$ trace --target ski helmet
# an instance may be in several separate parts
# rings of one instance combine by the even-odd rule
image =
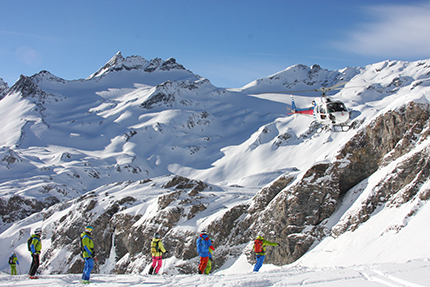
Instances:
[[[90,232],[91,233],[93,229],[93,227],[88,225],[87,227],[86,225],[85,231]]]
[[[35,229],[34,234],[41,234],[42,233],[42,229],[39,227]]]
[[[207,230],[206,229],[202,229],[201,232],[202,234],[206,234],[207,232]]]
[[[160,235],[157,231],[154,236],[156,238],[160,238]]]

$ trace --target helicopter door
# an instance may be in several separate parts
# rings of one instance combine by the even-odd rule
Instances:
[[[323,121],[324,120],[327,118],[326,113],[325,107],[322,105],[320,106],[319,107],[320,117]]]

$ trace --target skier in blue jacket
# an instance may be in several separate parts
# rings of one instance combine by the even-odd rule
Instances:
[[[199,274],[204,274],[206,268],[208,263],[209,257],[210,255],[209,250],[210,248],[213,252],[215,250],[210,239],[206,233],[206,229],[203,229],[196,243],[197,247],[197,252],[199,253],[200,259],[200,263],[198,268],[199,270]]]

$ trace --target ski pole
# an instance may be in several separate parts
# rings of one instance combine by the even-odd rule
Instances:
[[[95,271],[99,273],[100,273],[100,271],[98,261],[96,257],[94,257],[94,263]]]

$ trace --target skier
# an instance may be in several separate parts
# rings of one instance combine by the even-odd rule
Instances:
[[[152,264],[148,273],[150,275],[157,275],[162,265],[162,255],[167,252],[164,247],[162,241],[161,243],[160,234],[157,232],[152,240],[151,244]]]
[[[89,281],[91,272],[94,266],[94,260],[98,260],[95,257],[94,247],[94,243],[91,237],[92,235],[93,227],[91,226],[86,226],[85,230],[81,235],[81,245],[82,255],[85,261],[85,265],[83,271],[82,279],[82,283],[87,284],[91,282]]]
[[[208,263],[210,252],[209,254],[209,249],[213,250],[214,251],[215,250],[210,239],[206,233],[207,233],[205,229],[203,229],[199,237],[196,242],[197,247],[197,251],[199,254],[200,258],[200,262],[198,268],[199,275],[200,274],[204,274],[206,268]]]
[[[213,255],[212,254],[213,250],[211,249],[209,249],[209,259],[207,265],[207,266],[204,273],[205,275],[209,275],[210,272],[212,268]],[[214,240],[211,236],[210,238],[211,242],[214,242]]]
[[[253,270],[254,272],[258,272],[259,270],[262,266],[265,258],[266,252],[266,245],[273,246],[279,246],[279,244],[268,241],[264,239],[264,235],[260,232],[257,237],[254,241],[254,245],[253,248],[256,255],[257,262],[256,263]]]
[[[9,264],[11,268],[11,275],[17,275],[16,266],[17,263],[19,266],[19,262],[15,252],[9,257]]]
[[[28,241],[29,245],[29,251],[31,252],[32,260],[32,261],[29,272],[30,279],[35,279],[39,278],[35,275],[39,266],[40,262],[40,255],[42,247],[41,238],[42,230],[40,227],[35,229],[34,234],[30,237]]]

